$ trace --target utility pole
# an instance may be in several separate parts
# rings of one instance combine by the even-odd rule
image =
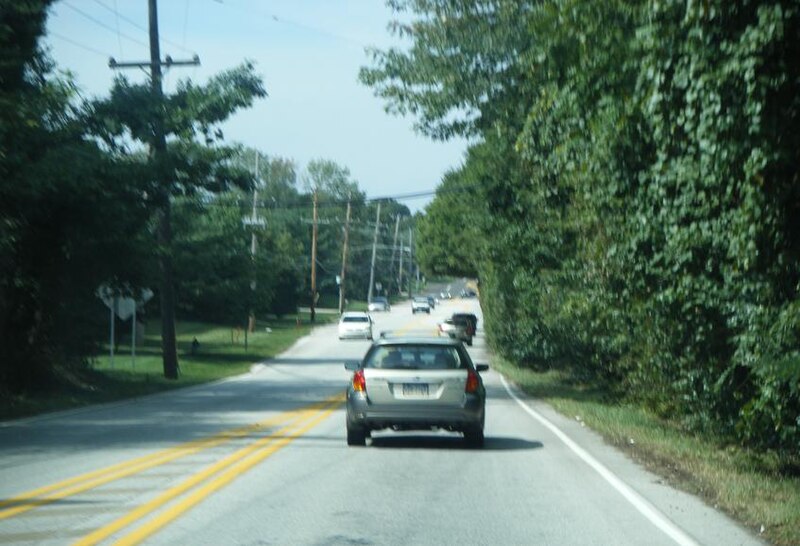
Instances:
[[[339,312],[341,315],[344,311],[345,303],[345,291],[347,256],[349,232],[349,225],[351,213],[351,202],[349,198],[348,200],[346,214],[346,218],[344,230],[344,239],[340,280],[339,293]]]
[[[401,234],[400,239],[399,265],[398,278],[398,288],[400,293],[402,293],[403,283],[403,254],[404,256],[403,238]]]
[[[310,315],[311,324],[315,322],[316,287],[316,266],[317,244],[317,229],[318,214],[317,210],[318,204],[318,196],[316,188],[313,194],[313,217],[312,240],[311,273],[311,292]]]
[[[257,210],[257,195],[258,183],[260,179],[259,170],[259,158],[260,154],[257,150],[255,153],[254,178],[255,184],[253,190],[253,199],[252,214],[251,218],[245,218],[242,222],[246,225],[250,225],[252,229],[251,236],[251,252],[252,278],[250,287],[251,289],[251,298],[247,329],[245,333],[245,350],[247,350],[247,332],[254,332],[256,321],[253,301],[257,284],[256,277],[255,259],[257,248],[257,240],[256,231],[257,227],[266,225],[264,220],[258,217]]]
[[[372,301],[373,293],[374,277],[374,273],[376,257],[376,250],[379,227],[380,217],[381,204],[382,203],[378,202],[374,235],[373,241],[371,262],[370,277],[368,293],[368,303]]]
[[[158,250],[161,273],[160,300],[162,329],[162,350],[163,370],[165,378],[178,379],[179,365],[177,355],[175,327],[175,309],[174,274],[172,262],[172,247],[170,174],[164,171],[163,160],[166,150],[166,140],[162,110],[163,101],[162,78],[161,66],[199,66],[199,59],[196,55],[191,61],[175,61],[168,55],[162,64],[160,53],[157,8],[157,0],[148,0],[150,62],[126,62],[118,63],[113,57],[109,61],[109,68],[150,68],[150,72],[152,99],[156,106],[153,121],[153,141],[151,145],[151,159],[155,166],[159,191],[156,200],[159,211],[157,231]]]
[[[397,249],[398,232],[399,230],[400,215],[398,214],[396,217],[396,223],[394,233],[392,252],[390,263],[389,271],[392,272],[394,265],[395,253]],[[387,292],[388,295],[391,295],[391,283],[392,277],[390,274],[389,286]],[[401,289],[401,287],[398,288]]]
[[[408,230],[409,240],[409,250],[410,254],[409,263],[409,273],[408,277],[409,289],[409,299],[413,298],[412,279],[413,281],[413,240],[412,229],[410,226]]]

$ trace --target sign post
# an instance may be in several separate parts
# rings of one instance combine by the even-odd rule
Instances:
[[[120,297],[117,293],[107,286],[101,286],[96,293],[97,295],[111,311],[110,320],[110,368],[114,368],[115,324],[115,316],[124,321],[132,317],[131,350],[132,368],[135,369],[136,347],[136,331],[137,307],[144,304],[152,298],[153,293],[150,289],[145,289],[140,293],[141,299],[138,301],[129,297]]]

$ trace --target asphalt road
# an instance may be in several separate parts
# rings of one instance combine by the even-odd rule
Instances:
[[[542,403],[524,397],[492,370],[484,374],[488,392],[485,450],[465,449],[458,435],[446,433],[375,433],[366,448],[346,447],[342,393],[349,377],[342,362],[361,358],[369,342],[337,340],[335,325],[319,328],[277,359],[254,366],[249,374],[215,384],[121,403],[0,424],[0,544],[108,543],[285,545],[454,544],[665,544],[759,544],[758,539],[694,497],[676,491],[628,460],[573,419],[564,418]],[[394,306],[391,313],[375,315],[378,330],[433,328],[438,320],[458,309],[480,313],[477,299],[444,301],[431,315],[411,315],[409,303]],[[474,361],[488,364],[480,323],[472,353]]]

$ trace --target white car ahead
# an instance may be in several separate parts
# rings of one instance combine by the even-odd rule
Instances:
[[[424,312],[430,314],[431,310],[431,306],[429,301],[427,297],[423,296],[413,297],[412,304],[412,314],[416,314],[418,312]]]
[[[340,340],[353,338],[362,339],[367,339],[371,340],[373,336],[372,328],[373,322],[370,316],[364,312],[344,312],[340,319],[338,327],[338,336]]]

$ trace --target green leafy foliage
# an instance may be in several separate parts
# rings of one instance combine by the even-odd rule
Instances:
[[[42,390],[52,385],[57,376],[83,364],[83,357],[95,349],[98,336],[98,322],[107,316],[94,293],[102,282],[120,287],[132,284],[141,285],[148,275],[146,253],[141,234],[148,215],[138,196],[146,189],[145,177],[138,166],[105,153],[86,132],[87,119],[73,104],[75,87],[70,81],[53,75],[51,62],[37,48],[49,2],[5,3],[0,14],[0,128],[0,391]]]
[[[390,111],[417,115],[419,128],[432,136],[479,135],[462,169],[447,176],[420,225],[422,263],[430,272],[463,274],[464,264],[475,264],[490,341],[499,353],[525,366],[563,369],[580,378],[606,382],[654,409],[698,430],[712,428],[748,444],[796,451],[800,445],[798,381],[798,292],[800,288],[800,205],[798,119],[800,112],[800,6],[796,1],[730,2],[544,0],[540,2],[502,1],[392,1],[404,20],[394,28],[413,43],[408,49],[373,52],[373,67],[362,69],[361,78],[386,100]],[[455,203],[449,188],[468,181],[479,185],[478,198]],[[441,234],[464,229],[466,217],[471,228],[472,249],[455,237],[448,247]]]

